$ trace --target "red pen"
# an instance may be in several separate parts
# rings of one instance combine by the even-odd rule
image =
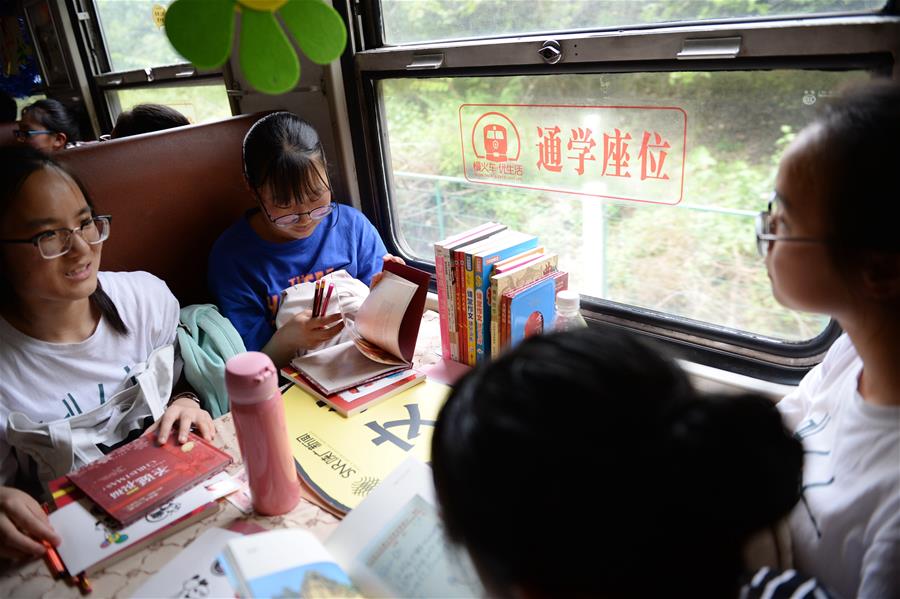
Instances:
[[[321,294],[322,280],[317,280],[315,286],[312,311],[312,317],[319,317],[319,308],[321,300]]]
[[[322,316],[327,316],[327,310],[328,306],[334,287],[333,283],[329,282],[327,291],[324,298],[322,308],[321,306],[320,312]]]
[[[55,579],[61,577],[65,572],[65,567],[63,564],[61,559],[52,544],[43,539],[42,543],[46,550],[44,556],[51,572],[51,576]]]
[[[82,595],[86,595],[92,592],[92,586],[83,572],[77,576],[77,584]]]

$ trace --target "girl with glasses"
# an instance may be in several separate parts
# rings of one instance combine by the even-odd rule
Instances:
[[[900,85],[882,81],[851,90],[829,106],[819,119],[800,133],[783,156],[776,179],[776,194],[770,214],[763,220],[762,243],[774,295],[786,307],[831,315],[846,332],[835,342],[821,364],[809,372],[796,391],[777,404],[797,437],[803,441],[806,452],[802,501],[789,518],[797,567],[819,578],[844,597],[900,597],[900,293],[900,184],[897,142],[900,137]]]
[[[365,216],[355,209],[335,202],[319,135],[309,123],[288,112],[278,112],[263,117],[250,128],[243,143],[244,176],[256,206],[222,234],[213,247],[209,261],[208,284],[223,314],[230,319],[242,337],[248,351],[264,351],[278,367],[286,365],[299,351],[313,348],[337,336],[341,330],[340,313],[315,319],[309,311],[297,315],[276,331],[275,322],[282,290],[298,283],[316,280],[331,272],[344,269],[353,277],[368,285],[378,280],[384,260],[401,260],[387,254],[380,236]]]
[[[24,108],[15,134],[20,141],[46,153],[55,152],[75,143],[78,139],[78,127],[75,120],[62,103],[52,99],[43,99],[35,102]]]
[[[45,553],[41,540],[60,542],[35,498],[45,494],[44,484],[153,429],[162,442],[177,428],[178,440],[184,442],[192,425],[206,438],[213,439],[215,430],[209,414],[188,394],[170,397],[177,370],[173,345],[179,320],[179,303],[161,280],[145,272],[99,272],[102,246],[110,231],[110,217],[96,214],[83,187],[57,163],[31,147],[17,146],[0,148],[0,557],[36,556]]]

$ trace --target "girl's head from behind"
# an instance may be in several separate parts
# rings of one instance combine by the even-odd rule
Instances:
[[[332,197],[324,151],[318,134],[308,122],[288,112],[278,112],[263,117],[252,126],[245,137],[243,148],[244,174],[249,187],[258,200],[271,230],[284,239],[297,239],[311,236],[318,223],[332,211]]]
[[[770,401],[756,397],[699,397],[678,366],[629,335],[582,330],[530,338],[497,360],[475,369],[457,384],[439,416],[432,441],[432,459],[437,493],[450,539],[467,548],[489,591],[499,596],[736,597],[742,566],[741,552],[747,538],[788,512],[799,496],[802,455],[799,443],[790,437]]]
[[[9,314],[11,310],[19,314],[37,314],[68,302],[89,299],[106,316],[110,316],[114,329],[125,332],[118,315],[109,313],[109,298],[99,289],[97,276],[103,241],[109,233],[109,221],[97,219],[85,190],[77,180],[55,161],[30,146],[0,147],[0,271],[0,307]]]
[[[19,123],[19,134],[20,139],[35,148],[47,152],[51,152],[64,149],[67,143],[72,143],[78,140],[78,127],[76,121],[62,103],[53,99],[39,100],[24,108]]]
[[[776,235],[790,239],[770,243],[767,262],[776,297],[788,307],[831,314],[839,319],[850,318],[855,314],[896,313],[900,300],[900,237],[896,229],[900,216],[900,179],[897,175],[897,141],[900,137],[900,84],[879,80],[851,89],[829,104],[817,120],[798,135],[781,161],[776,182],[776,200],[773,209]]]

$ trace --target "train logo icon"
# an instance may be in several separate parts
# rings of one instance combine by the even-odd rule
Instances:
[[[505,114],[498,112],[489,112],[482,115],[475,123],[472,129],[471,142],[473,151],[476,157],[494,163],[503,163],[518,160],[521,148],[519,132],[514,122]]]

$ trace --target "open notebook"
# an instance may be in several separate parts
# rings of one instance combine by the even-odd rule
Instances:
[[[384,276],[367,297],[355,315],[344,314],[344,321],[352,340],[295,358],[291,364],[312,385],[324,395],[331,395],[411,367],[420,323],[424,308],[430,274],[412,267],[387,261],[384,268]]]

